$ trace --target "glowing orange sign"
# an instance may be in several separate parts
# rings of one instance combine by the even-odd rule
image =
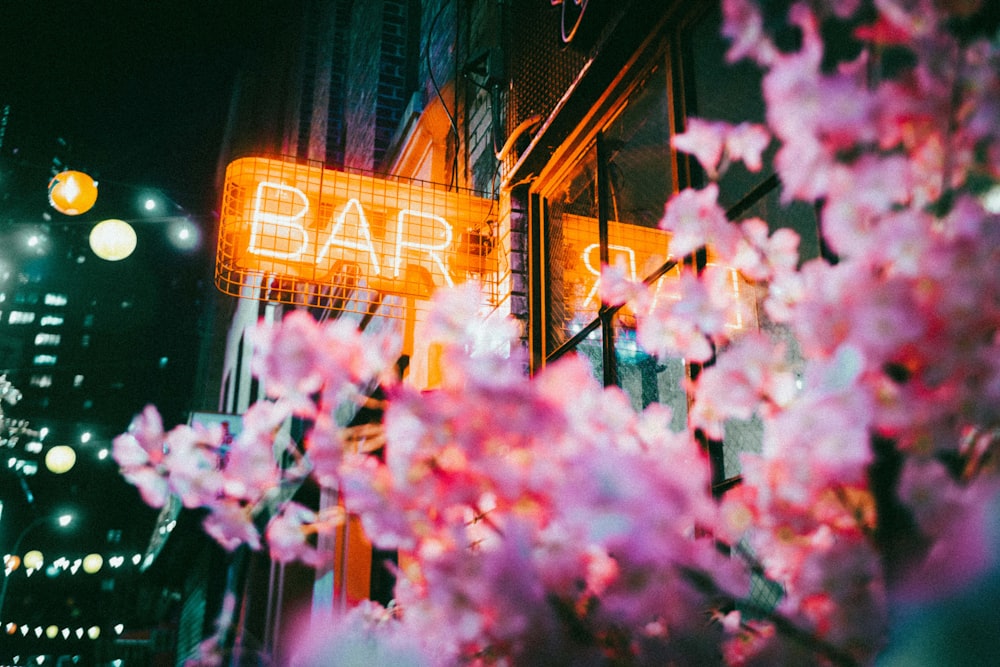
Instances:
[[[401,179],[391,180],[267,158],[242,158],[227,166],[218,251],[217,276],[255,274],[317,285],[349,283],[354,289],[425,298],[437,287],[458,283],[496,270],[496,252],[488,224],[496,205],[488,199]]]
[[[601,268],[599,253],[598,220],[564,213],[561,217],[563,242],[568,246],[571,259],[564,278],[574,292],[576,312],[595,316],[600,306],[599,292]],[[624,266],[626,277],[634,281],[644,279],[671,257],[669,251],[670,234],[659,229],[643,227],[609,220],[608,227],[609,264]],[[730,330],[756,326],[756,321],[753,289],[735,269],[727,269],[727,282],[732,288],[733,306],[728,314],[726,325]],[[681,299],[676,283],[680,275],[680,267],[675,267],[653,283],[654,299]],[[708,264],[715,265],[709,253]]]

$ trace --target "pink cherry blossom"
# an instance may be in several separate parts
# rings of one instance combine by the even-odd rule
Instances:
[[[452,290],[438,291],[433,298],[436,307],[432,309],[427,322],[427,335],[434,340],[453,343],[458,342],[469,350],[472,355],[482,355],[494,352],[503,352],[517,333],[512,323],[508,320],[485,317],[489,310],[484,303],[483,295],[478,285],[474,283],[466,283]]]
[[[280,473],[276,459],[275,444],[281,444],[278,434],[283,424],[291,415],[291,405],[283,402],[262,401],[252,405],[244,415],[242,430],[232,442],[224,461],[220,462],[223,476],[223,485],[227,496],[255,502],[278,484]]]
[[[601,276],[599,282],[599,295],[602,302],[609,305],[622,305],[634,301],[640,301],[647,302],[648,290],[640,280],[631,279],[627,274],[626,267],[622,264],[602,267]]]
[[[906,200],[909,195],[909,163],[901,157],[876,158],[865,156],[850,166],[838,166],[831,170],[826,202],[823,209],[823,235],[838,255],[845,258],[876,250],[868,247],[877,228],[879,217],[889,211],[891,207]]]
[[[341,507],[333,512],[325,512],[326,516],[322,517],[314,511],[294,501],[290,501],[282,507],[280,511],[268,524],[266,535],[269,552],[272,557],[280,562],[300,561],[317,569],[329,568],[333,561],[333,554],[319,550],[309,540],[309,535],[330,534],[338,526],[343,524],[345,518]]]
[[[782,182],[781,201],[786,204],[793,200],[812,201],[823,197],[828,189],[832,170],[835,164],[833,151],[816,138],[804,135],[781,146],[776,153],[774,163]]]
[[[750,172],[759,172],[762,167],[762,154],[772,140],[770,134],[765,126],[751,123],[744,122],[728,129],[726,136],[725,147],[727,156],[734,161],[743,161]]]
[[[685,132],[675,135],[671,139],[671,144],[675,149],[694,155],[710,178],[717,179],[726,169],[731,162],[744,161],[748,169],[754,173],[762,168],[761,155],[770,142],[770,134],[764,126],[745,122],[734,126],[724,122],[711,122],[696,118],[688,118]]]
[[[724,0],[723,5],[723,18],[722,34],[732,41],[726,56],[728,62],[735,62],[749,56],[762,65],[771,64],[779,51],[765,34],[762,15],[756,3],[749,0]]]
[[[752,333],[742,337],[724,351],[716,363],[705,370],[698,379],[694,403],[690,416],[691,423],[705,430],[709,437],[722,439],[724,421],[730,418],[749,420],[758,409],[772,409],[788,405],[796,392],[795,378],[787,361],[784,346],[770,341],[765,335]]]
[[[146,406],[143,411],[132,420],[128,432],[114,437],[112,445],[112,454],[126,480],[138,487],[144,501],[152,507],[163,507],[169,498],[170,492],[167,476],[167,472],[164,468],[166,451],[165,438],[162,421],[158,411],[152,406]]]
[[[146,406],[141,413],[134,418],[130,424],[128,432],[114,439],[112,454],[118,464],[123,467],[127,467],[147,465],[157,465],[162,461],[165,453],[164,448],[164,432],[162,419],[155,407],[151,406]]]
[[[875,4],[879,10],[880,16],[902,31],[911,39],[925,36],[935,29],[940,18],[934,3],[930,0],[876,0]]]
[[[212,504],[210,513],[204,518],[202,524],[206,532],[228,551],[231,551],[244,543],[254,550],[260,549],[261,545],[259,532],[254,524],[254,518],[250,507],[236,500],[224,500]]]
[[[303,631],[293,639],[294,653],[290,659],[289,667],[319,667],[323,665],[397,665],[401,667],[446,667],[453,656],[429,646],[426,637],[422,637],[409,625],[400,622],[397,611],[383,608],[369,600],[333,616],[322,633]],[[304,629],[309,627],[309,623],[302,623]]]
[[[644,407],[622,387],[601,387],[585,353],[567,356],[528,377],[517,325],[490,306],[475,284],[436,291],[418,326],[439,352],[448,377],[434,391],[417,391],[393,371],[401,345],[394,336],[360,332],[346,317],[318,324],[303,310],[259,326],[253,367],[268,395],[244,414],[244,432],[227,446],[217,430],[180,425],[167,432],[155,408],[146,408],[114,443],[114,459],[148,504],[161,507],[172,495],[206,512],[205,530],[227,549],[261,547],[263,525],[271,558],[329,568],[332,554],[317,550],[315,537],[355,514],[374,545],[407,551],[389,609],[364,604],[330,622],[331,633],[304,642],[300,665],[360,659],[379,664],[716,664],[860,664],[873,664],[886,644],[899,603],[916,604],[947,595],[996,566],[993,517],[1000,492],[996,454],[1000,445],[1000,222],[980,197],[1000,172],[1000,60],[996,43],[953,33],[976,4],[917,0],[876,0],[856,34],[863,51],[850,63],[831,63],[829,18],[853,19],[862,8],[857,0],[772,5],[726,0],[722,8],[729,59],[751,58],[762,70],[767,126],[691,118],[672,146],[697,158],[710,179],[720,178],[736,159],[757,171],[773,137],[782,203],[798,200],[818,211],[817,229],[831,253],[800,259],[797,233],[759,218],[731,223],[718,203],[718,184],[673,193],[661,219],[675,260],[707,248],[708,266],[683,268],[670,290],[642,284],[620,266],[601,267],[601,302],[633,309],[643,362],[700,364],[699,373],[672,390],[687,392],[678,403]],[[748,420],[761,434],[741,448],[736,486],[717,499],[710,453],[721,439],[730,471],[734,420]],[[306,476],[344,501],[329,516],[291,501],[278,502],[277,490]],[[729,326],[735,270],[760,294],[762,331]],[[343,417],[364,404],[378,408],[383,423],[346,428]],[[771,37],[783,21],[801,31],[801,44],[779,50]],[[762,584],[782,591],[776,607],[761,607],[751,590]],[[302,452],[284,430],[293,415],[308,424]],[[910,60],[887,68],[886,46],[903,48]]]
[[[685,132],[671,136],[671,146],[676,149],[693,155],[709,175],[716,177],[718,167],[723,155],[726,131],[726,124],[718,122],[711,122],[696,118],[687,118]]]
[[[713,183],[701,190],[685,189],[668,201],[664,217],[659,224],[661,228],[672,233],[669,249],[672,256],[680,258],[706,245],[712,245],[722,254],[728,256],[738,240],[738,232],[727,220],[724,212],[717,202],[718,186]]]
[[[638,338],[643,348],[659,356],[678,356],[695,361],[707,361],[714,353],[710,336],[723,333],[725,320],[724,310],[714,303],[705,284],[691,273],[683,273],[679,282],[679,300],[661,299],[656,302],[648,315],[639,319]]]
[[[162,508],[170,497],[170,489],[166,477],[151,467],[142,466],[140,467],[122,469],[122,475],[127,481],[137,487],[144,502],[155,508]]]
[[[251,370],[259,377],[267,379],[268,392],[270,396],[283,396],[294,403],[298,409],[308,411],[311,405],[308,396],[321,390],[324,381],[321,372],[324,349],[320,328],[312,317],[304,311],[292,311],[281,323],[267,325],[263,324],[255,329],[254,345],[256,349]]]
[[[210,432],[202,427],[195,427],[180,425],[170,431],[167,437],[169,480],[171,489],[180,499],[185,507],[193,508],[212,503],[221,495],[223,484],[219,447],[222,437],[221,429]]]
[[[768,223],[758,218],[751,218],[740,223],[742,237],[737,245],[731,261],[733,268],[737,269],[748,279],[760,281],[767,280],[794,269],[798,261],[799,236],[795,231],[785,228],[777,229],[768,237]]]

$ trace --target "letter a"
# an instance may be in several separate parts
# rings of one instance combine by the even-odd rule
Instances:
[[[370,258],[373,275],[380,275],[380,268],[376,252],[371,237],[370,227],[363,208],[359,200],[355,198],[350,198],[338,216],[335,224],[331,231],[330,235],[317,257],[317,265],[327,254],[331,246],[335,246],[368,252]],[[349,212],[352,208],[356,209],[358,221],[356,226],[359,240],[353,240],[349,238],[337,238],[342,232]]]
[[[402,267],[402,253],[404,247],[420,250],[427,254],[440,270],[449,286],[455,285],[438,251],[446,250],[451,244],[453,236],[452,226],[443,218],[439,216],[409,209],[403,209],[398,213],[396,243],[394,261],[394,277],[399,277]],[[424,220],[433,220],[441,225],[443,232],[443,241],[439,243],[425,243],[406,239],[410,231],[405,223],[408,218],[420,218]],[[419,238],[424,238],[429,235],[425,225],[421,224],[416,231],[423,233],[415,236]]]

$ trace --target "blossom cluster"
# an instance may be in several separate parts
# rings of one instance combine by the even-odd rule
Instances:
[[[940,593],[938,572],[949,570],[948,587],[961,587],[990,564],[987,510],[998,488],[991,465],[1000,432],[1000,297],[995,276],[1000,275],[1000,219],[984,205],[983,190],[1000,179],[1000,54],[994,41],[948,30],[978,3],[875,1],[876,21],[856,24],[855,38],[864,45],[855,60],[830,64],[822,37],[823,19],[851,19],[861,3],[796,3],[787,18],[801,36],[801,47],[784,52],[770,36],[760,6],[747,0],[724,2],[724,32],[732,41],[730,60],[749,58],[762,68],[767,127],[779,144],[773,160],[785,199],[816,204],[824,256],[797,264],[794,234],[783,228],[770,233],[758,219],[728,222],[716,202],[717,185],[684,191],[670,201],[662,225],[682,240],[677,255],[710,244],[723,264],[734,266],[766,288],[763,306],[768,319],[795,341],[802,362],[795,364],[782,340],[759,333],[730,341],[724,329],[706,327],[704,312],[680,325],[700,334],[680,341],[654,309],[638,327],[676,353],[701,362],[709,351],[719,354],[693,385],[692,425],[719,439],[726,419],[758,416],[763,424],[762,452],[742,457],[742,485],[723,499],[720,532],[747,539],[767,576],[785,586],[780,610],[812,633],[864,660],[884,642],[888,604]],[[673,144],[700,161],[708,177],[720,176],[720,149],[746,129],[696,120]],[[774,635],[742,631],[731,645],[744,660],[756,654],[775,660]],[[877,59],[890,47],[907,49],[913,66],[892,73]],[[698,276],[707,302],[725,307],[726,291],[714,290],[711,277]],[[747,169],[759,168],[754,154]]]
[[[397,348],[392,338],[364,337],[346,320],[320,324],[301,311],[260,329],[254,369],[269,397],[244,415],[244,430],[230,444],[220,431],[185,425],[166,433],[154,409],[147,409],[115,443],[115,459],[149,504],[159,506],[173,493],[188,507],[207,508],[206,529],[226,546],[262,547],[262,517],[273,557],[330,566],[312,536],[356,514],[374,545],[402,553],[392,611],[362,605],[312,648],[328,655],[357,650],[420,664],[855,664],[872,662],[884,647],[893,605],[945,593],[975,579],[993,562],[986,515],[1000,488],[995,462],[1000,436],[1000,218],[981,195],[1000,180],[1000,45],[965,25],[980,3],[921,0],[797,1],[780,20],[801,37],[794,49],[774,38],[775,11],[750,0],[724,0],[722,21],[731,60],[751,59],[762,71],[766,116],[760,124],[691,119],[672,145],[701,163],[707,183],[673,195],[661,221],[677,258],[710,246],[717,265],[735,268],[759,289],[766,330],[735,335],[724,325],[732,296],[716,271],[684,268],[675,300],[656,300],[646,286],[607,266],[599,283],[604,304],[630,303],[645,351],[698,364],[699,372],[688,383],[688,430],[672,432],[670,408],[656,404],[636,412],[620,389],[599,387],[584,359],[567,357],[527,379],[513,325],[482,316],[478,291],[469,286],[437,292],[426,325],[450,371],[440,388],[419,392],[394,376]],[[798,234],[756,218],[730,220],[719,204],[719,182],[737,161],[754,173],[773,162],[784,201],[814,204],[823,256],[800,259]],[[742,454],[740,484],[715,499],[705,443],[724,438],[727,422],[749,418],[762,424],[760,452]],[[308,474],[343,502],[329,517],[289,501],[262,513],[287,478]],[[341,407],[372,399],[378,386],[382,424],[353,428],[337,421]],[[839,63],[824,43],[824,21],[850,27],[858,52]],[[755,603],[750,588],[763,580],[779,585],[783,595],[774,609]],[[302,448],[279,434],[293,414],[310,425]],[[883,61],[893,49],[908,54],[902,65]]]

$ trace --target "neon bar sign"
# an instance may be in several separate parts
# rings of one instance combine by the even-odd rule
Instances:
[[[597,219],[569,214],[562,214],[562,239],[569,248],[568,256],[574,258],[568,264],[565,278],[575,296],[574,308],[578,314],[596,315],[600,305],[598,294],[601,277]],[[668,257],[670,234],[661,230],[612,221],[608,222],[609,260],[612,265],[623,265],[628,279],[639,280],[660,266]],[[757,327],[753,289],[735,269],[725,268],[727,283],[731,291],[733,306],[727,314],[726,327],[735,330]],[[675,267],[657,280],[652,286],[654,303],[661,298],[677,300],[682,298],[675,284],[680,275],[680,267]],[[710,267],[715,265],[710,252],[708,260]],[[622,312],[629,316],[627,307]]]
[[[491,200],[408,180],[392,180],[256,156],[237,160],[228,165],[225,178],[216,273],[246,272],[317,284],[331,283],[349,277],[356,286],[388,294],[427,298],[437,287],[453,285],[495,271],[496,250],[489,236],[488,220],[496,208]]]

